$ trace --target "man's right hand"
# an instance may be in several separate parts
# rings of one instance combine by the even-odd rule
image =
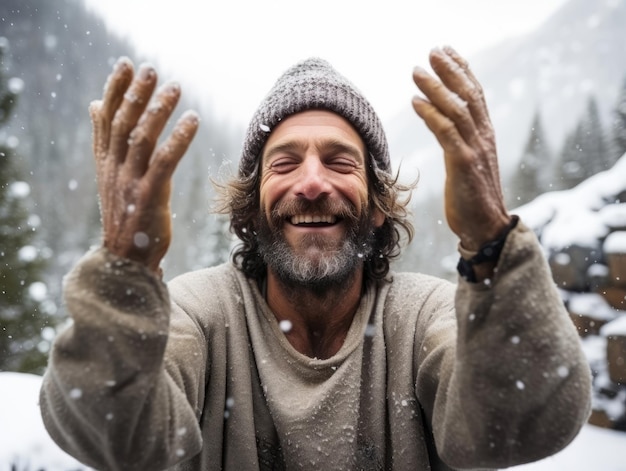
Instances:
[[[180,87],[175,83],[166,83],[153,95],[157,81],[157,74],[151,66],[142,65],[135,77],[132,62],[126,58],[120,58],[106,82],[103,99],[92,102],[89,109],[93,127],[93,148],[96,165],[101,216],[103,227],[103,245],[113,254],[140,262],[159,274],[159,265],[169,246],[171,239],[171,212],[170,208],[171,180],[174,170],[190,144],[197,130],[199,119],[195,112],[186,112],[177,122],[172,132],[162,144],[157,147],[157,142],[180,97]]]

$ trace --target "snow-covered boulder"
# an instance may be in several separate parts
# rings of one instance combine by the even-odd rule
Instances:
[[[600,426],[626,430],[626,156],[623,156],[611,169],[597,174],[570,190],[548,193],[513,211],[535,231],[543,247],[557,285],[560,289],[566,305],[583,341],[594,378],[594,412],[590,421]]]

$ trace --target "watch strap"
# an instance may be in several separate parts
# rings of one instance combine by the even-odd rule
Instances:
[[[503,230],[497,238],[482,245],[477,252],[470,252],[474,254],[470,258],[466,258],[465,254],[469,252],[465,249],[459,247],[462,255],[457,265],[457,270],[461,276],[469,282],[477,282],[477,278],[475,273],[474,266],[485,262],[492,261],[497,262],[504,246],[507,236],[516,226],[519,220],[519,216],[513,215],[509,224]]]

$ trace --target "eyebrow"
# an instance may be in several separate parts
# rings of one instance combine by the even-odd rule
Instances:
[[[345,153],[358,159],[363,163],[365,160],[365,150],[345,141],[330,137],[332,138],[322,138],[315,141],[313,145],[318,149],[326,153]],[[293,139],[277,144],[268,148],[263,154],[263,159],[269,159],[275,155],[281,153],[305,152],[309,144],[303,140]]]

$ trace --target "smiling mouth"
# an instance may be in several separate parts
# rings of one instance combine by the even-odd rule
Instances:
[[[300,215],[295,215],[288,218],[289,222],[293,225],[299,226],[320,227],[328,226],[336,224],[338,222],[338,218],[334,215],[302,214],[298,214]]]

